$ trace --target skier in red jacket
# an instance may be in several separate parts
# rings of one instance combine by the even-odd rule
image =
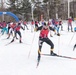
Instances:
[[[69,27],[71,27],[71,32],[73,32],[72,23],[72,18],[69,18],[68,21],[68,32],[70,30]]]
[[[16,37],[17,33],[18,34],[20,38],[19,41],[21,43],[22,43],[21,38],[22,38],[21,34],[20,29],[23,29],[24,30],[22,26],[21,27],[21,23],[18,23],[14,28],[14,32],[15,36],[13,38],[11,42],[13,42]]]
[[[41,53],[42,44],[45,42],[52,47],[49,49],[51,50],[50,53],[52,56],[56,56],[57,54],[53,52],[54,48],[54,44],[53,43],[48,37],[49,30],[53,30],[53,31],[55,30],[51,27],[47,25],[46,24],[44,21],[44,25],[37,28],[36,31],[41,30],[40,33],[39,39],[39,43],[38,56],[38,60],[40,60],[41,54]]]

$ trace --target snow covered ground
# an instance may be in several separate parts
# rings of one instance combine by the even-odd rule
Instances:
[[[23,43],[21,44],[20,45],[19,40],[14,40],[16,41],[11,44],[6,46],[4,45],[8,43],[12,40],[12,36],[11,38],[6,40],[7,35],[6,34],[0,37],[0,75],[76,75],[76,60],[64,58],[56,57],[45,56],[41,56],[41,60],[39,65],[37,69],[36,67],[37,63],[37,59],[38,43],[39,32],[40,31],[31,33],[31,31],[26,29],[25,31],[21,30],[22,34],[22,39]],[[76,42],[76,32],[67,31],[67,23],[65,23],[67,22],[63,23],[63,27],[64,31],[60,31],[61,36],[57,36],[52,32],[53,37],[51,37],[48,35],[49,37],[53,42],[55,46],[54,52],[58,54],[72,57],[76,57],[76,48],[75,51],[73,51],[73,47]],[[48,53],[49,55],[50,51],[50,46],[45,43],[44,42],[42,49],[42,53]],[[76,25],[75,21],[73,24],[73,29]],[[28,27],[30,27],[29,25]]]

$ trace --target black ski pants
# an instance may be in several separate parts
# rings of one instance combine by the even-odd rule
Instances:
[[[39,38],[39,50],[41,51],[42,46],[45,41],[49,46],[50,44],[52,50],[54,47],[54,45],[52,41],[48,38]]]

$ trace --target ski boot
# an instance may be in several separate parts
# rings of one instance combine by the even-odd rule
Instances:
[[[10,42],[14,42],[14,38],[13,40]]]
[[[60,36],[59,32],[57,35],[58,36]]]
[[[51,54],[50,52],[51,56],[57,56],[57,54],[52,51],[51,50]]]
[[[74,51],[76,47],[76,45],[75,43],[73,50]]]
[[[18,39],[17,36],[16,39]]]
[[[21,39],[19,42],[22,43]]]
[[[9,37],[6,38],[9,39]]]

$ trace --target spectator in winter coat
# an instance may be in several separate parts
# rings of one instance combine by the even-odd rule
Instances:
[[[27,22],[25,21],[23,22],[24,28],[25,30],[25,25],[28,31]]]
[[[73,32],[72,23],[72,18],[69,18],[68,21],[68,32],[70,30],[69,27],[71,27],[71,32]]]

